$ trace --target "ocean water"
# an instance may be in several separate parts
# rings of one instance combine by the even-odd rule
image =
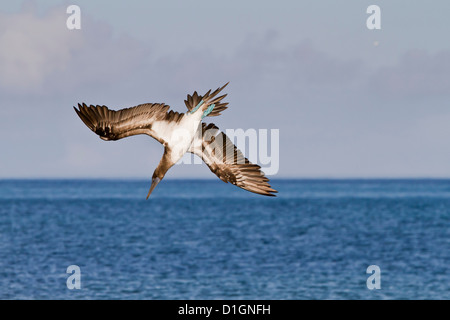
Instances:
[[[450,180],[274,180],[271,184],[280,191],[276,198],[255,195],[217,180],[166,180],[160,183],[149,200],[144,200],[151,182],[134,180],[2,180],[0,184],[0,299],[450,299]],[[80,289],[68,290],[67,279],[72,275],[66,272],[69,265],[80,267]],[[380,289],[369,289],[367,267],[378,265]]]

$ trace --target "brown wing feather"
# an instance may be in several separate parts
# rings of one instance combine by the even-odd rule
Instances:
[[[199,95],[196,91],[191,95],[187,95],[187,100],[184,101],[188,110],[190,111],[196,107],[203,99],[204,103],[204,111],[210,104],[215,104],[213,111],[207,116],[219,116],[223,110],[227,109],[228,102],[227,104],[220,101],[227,96],[226,94],[215,98],[217,94],[225,88],[228,84],[228,83],[223,86],[217,89],[212,93],[210,89],[206,94],[202,95],[204,96]]]
[[[243,189],[259,194],[269,196],[275,196],[276,190],[272,189],[260,166],[251,163],[223,132],[212,123],[207,125],[202,122],[202,128],[201,137],[194,143],[189,151],[201,157],[208,166],[212,172],[216,174],[222,181],[231,183]]]
[[[151,136],[163,144],[165,142],[162,137],[152,130],[152,124],[156,121],[180,121],[184,114],[172,111],[168,112],[170,107],[164,103],[142,104],[137,106],[116,111],[108,109],[106,106],[88,106],[84,104],[78,104],[78,109],[74,107],[75,111],[88,128],[100,136],[104,140],[117,140],[126,137],[139,134],[146,134]]]

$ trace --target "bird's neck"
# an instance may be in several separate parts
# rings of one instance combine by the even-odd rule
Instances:
[[[164,154],[155,170],[154,175],[162,179],[170,168],[176,163],[172,161],[171,156],[171,152],[166,147]]]

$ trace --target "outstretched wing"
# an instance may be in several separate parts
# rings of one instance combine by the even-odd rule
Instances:
[[[220,101],[227,96],[226,94],[215,98],[217,94],[223,90],[228,84],[228,83],[223,86],[215,90],[212,94],[210,89],[205,95],[201,96],[195,91],[192,96],[190,95],[187,96],[187,100],[184,101],[188,110],[191,111],[203,100],[205,108],[212,104],[216,104],[212,112],[207,115],[210,116],[219,116],[221,111],[227,109],[228,102],[227,104]]]
[[[184,115],[173,111],[168,112],[170,107],[168,105],[155,103],[151,104],[142,104],[137,106],[116,111],[108,109],[106,106],[88,106],[84,104],[78,104],[78,109],[74,107],[75,111],[84,123],[103,140],[116,140],[133,135],[146,134],[154,138],[163,144],[167,142],[168,136],[172,124],[179,122]]]
[[[272,189],[268,182],[269,178],[266,178],[259,165],[252,164],[232,142],[231,140],[212,123],[207,125],[202,122],[202,127],[201,136],[193,142],[189,151],[199,156],[207,164],[211,171],[217,175],[222,181],[231,183],[245,190],[259,194],[269,196],[275,196],[276,190]]]

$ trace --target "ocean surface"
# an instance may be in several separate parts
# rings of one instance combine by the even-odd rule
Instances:
[[[0,299],[450,299],[450,180],[272,180],[272,186],[280,191],[276,198],[255,195],[218,180],[165,180],[158,185],[149,200],[145,199],[151,181],[129,180],[0,180]],[[66,281],[74,278],[66,269],[72,265],[79,266],[79,289],[69,289]],[[368,282],[380,285],[379,289],[368,289],[367,278],[374,276],[366,271],[371,264],[379,267],[379,278]]]

